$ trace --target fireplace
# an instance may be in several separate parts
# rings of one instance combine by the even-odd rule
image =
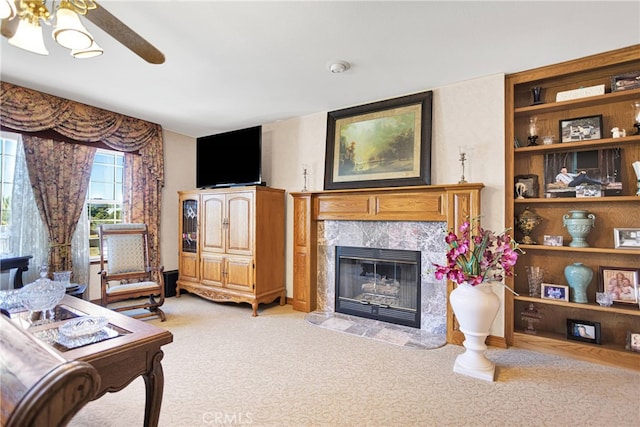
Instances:
[[[420,330],[433,335],[447,335],[447,342],[461,344],[465,336],[457,330],[457,325],[447,305],[448,285],[447,280],[438,280],[433,273],[433,264],[445,263],[446,244],[443,238],[447,230],[457,229],[466,219],[480,216],[480,194],[483,184],[465,184],[335,190],[328,191],[290,193],[293,197],[293,305],[295,310],[308,312],[316,310],[329,313],[335,311],[336,293],[336,246],[414,250],[421,252],[420,325]]]
[[[433,263],[443,264],[445,260],[446,245],[442,236],[447,223],[438,221],[428,222],[396,221],[322,221],[318,227],[318,286],[317,291],[318,309],[322,311],[335,312],[337,288],[336,275],[336,247],[382,248],[390,250],[413,251],[420,251],[420,261],[418,273],[420,277],[419,304],[415,306],[420,312],[420,329],[430,334],[439,335],[446,335],[446,282],[435,278],[433,271]]]
[[[335,312],[359,316],[417,328],[420,328],[421,251],[341,246],[336,246],[336,275]]]

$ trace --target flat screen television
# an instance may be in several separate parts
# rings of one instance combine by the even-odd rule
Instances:
[[[196,187],[203,188],[225,187],[262,184],[261,173],[261,162],[262,154],[261,150],[262,134],[261,125],[249,128],[243,129],[197,138],[196,165]]]

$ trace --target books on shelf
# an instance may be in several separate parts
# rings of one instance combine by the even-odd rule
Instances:
[[[566,91],[558,92],[556,95],[556,102],[566,101],[576,99],[600,95],[603,95],[605,92],[605,84],[580,88]]]

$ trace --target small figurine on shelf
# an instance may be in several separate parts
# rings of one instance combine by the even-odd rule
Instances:
[[[538,334],[533,324],[540,322],[542,318],[541,310],[535,308],[533,303],[530,303],[527,309],[521,312],[521,319],[526,322],[526,326],[524,332],[530,334]]]
[[[532,117],[530,118],[529,127],[529,134],[528,138],[529,142],[528,146],[536,146],[538,145],[536,141],[537,141],[538,137],[537,132],[538,134],[537,123],[537,117]]]
[[[524,183],[520,182],[519,182],[515,184],[515,187],[516,199],[523,199],[525,198],[524,195],[526,191],[526,186]]]
[[[620,129],[617,127],[611,128],[612,138],[617,138],[626,137],[626,130],[624,129]]]

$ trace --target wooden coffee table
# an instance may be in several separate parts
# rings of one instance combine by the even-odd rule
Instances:
[[[87,362],[94,366],[100,375],[101,381],[100,387],[93,400],[97,399],[108,392],[116,392],[124,388],[139,376],[144,377],[146,392],[144,426],[157,426],[161,407],[164,383],[164,377],[161,362],[163,355],[161,347],[173,341],[173,336],[169,331],[77,298],[67,295],[56,308],[54,320],[39,325],[26,311],[11,312],[11,319],[38,339],[47,343],[69,361],[78,360]],[[110,324],[94,339],[102,339],[97,342],[90,342],[95,338],[87,337],[83,340],[64,340],[58,333],[58,327],[67,321],[78,316],[105,316]]]

